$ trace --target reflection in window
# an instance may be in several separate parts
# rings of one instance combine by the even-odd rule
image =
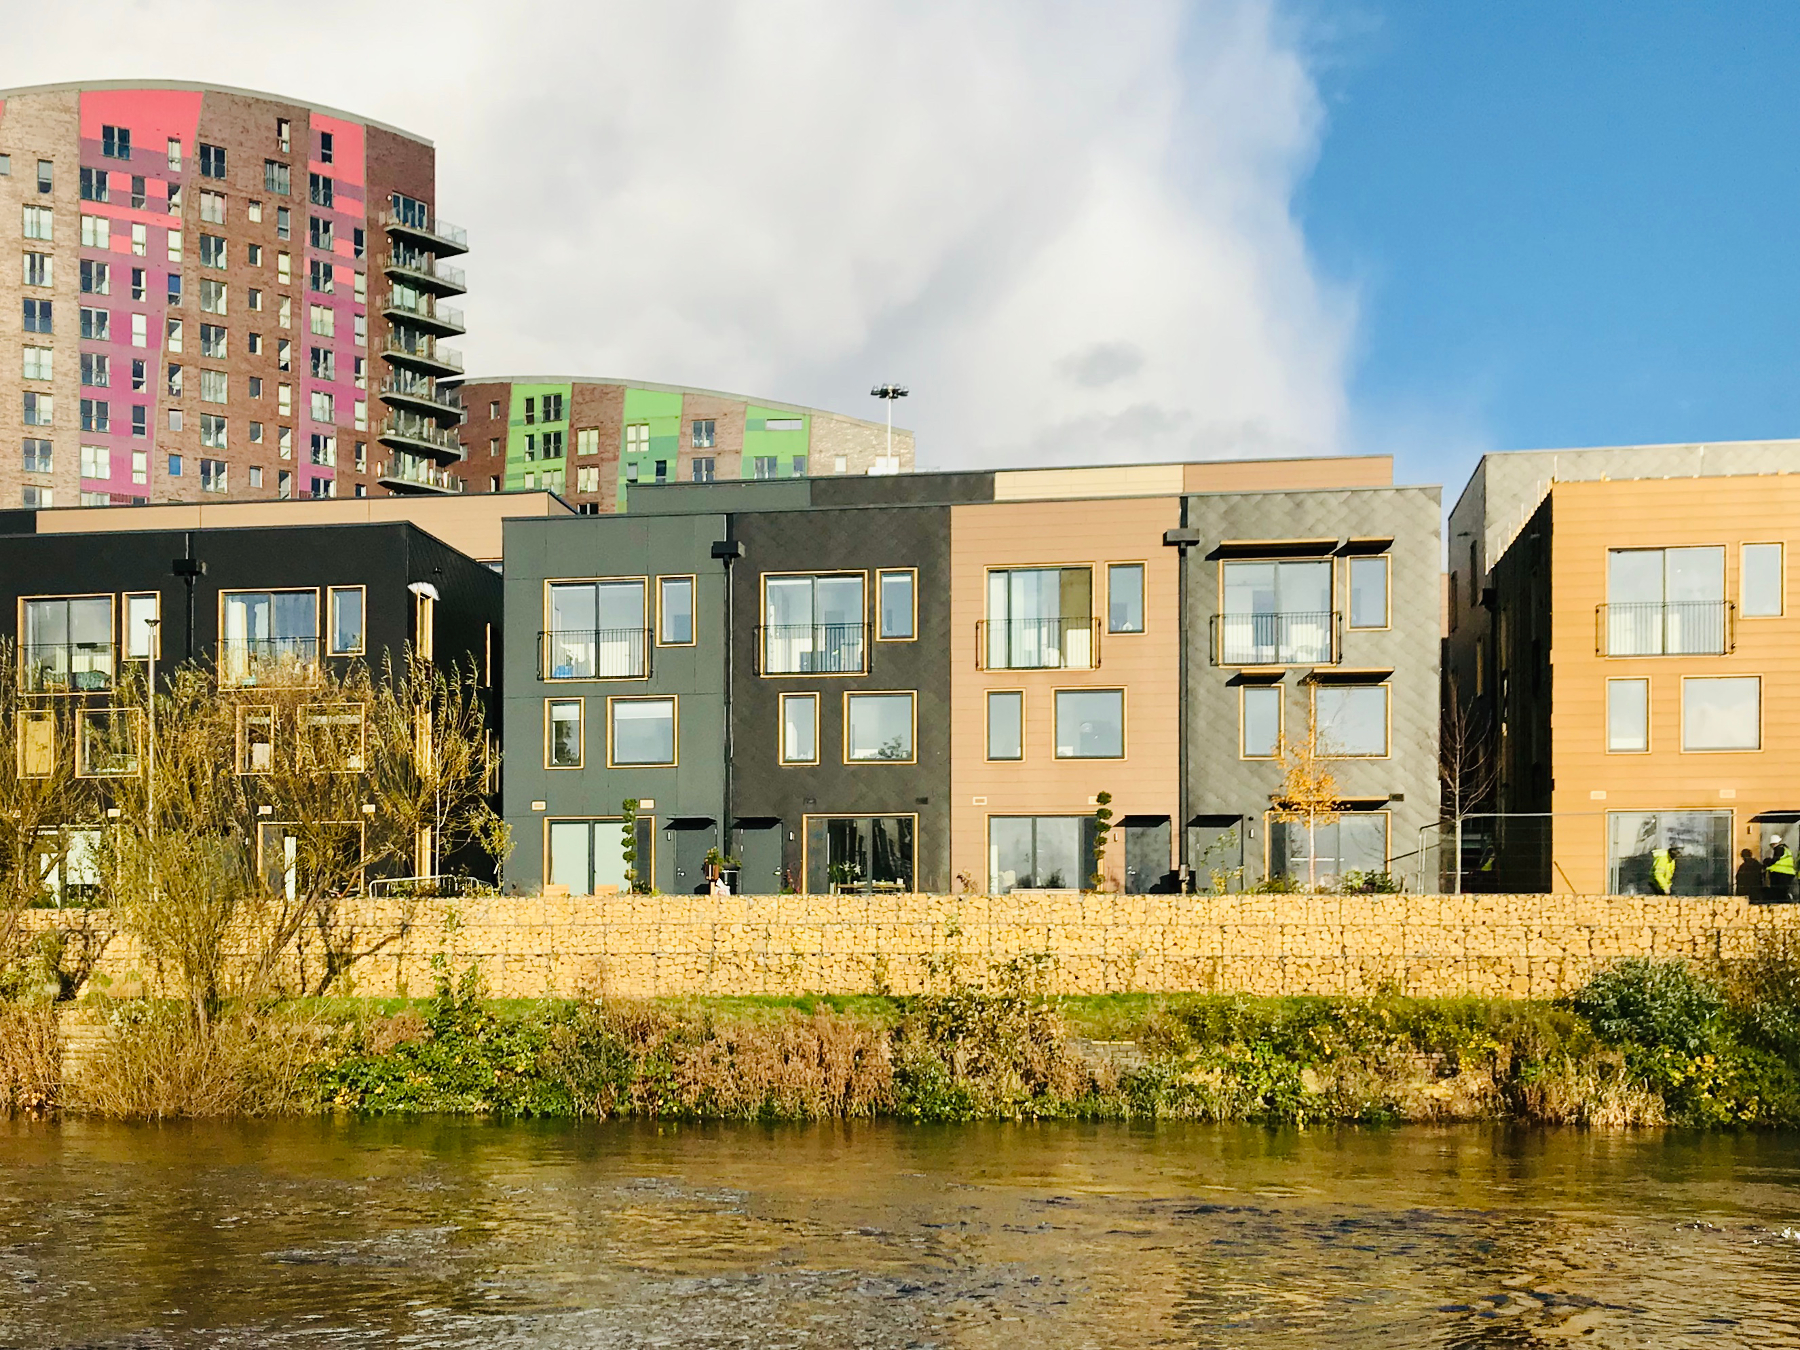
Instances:
[[[789,694],[781,697],[781,762],[785,764],[812,764],[818,761],[818,715],[819,699],[817,694]]]
[[[1223,603],[1220,619],[1220,662],[1233,665],[1318,664],[1332,659],[1332,563],[1323,561],[1246,562],[1223,563]]]
[[[848,892],[910,892],[914,889],[915,861],[915,820],[909,816],[877,816],[873,817],[808,817],[806,824],[806,855],[807,891],[818,895]]]
[[[1682,749],[1695,752],[1756,750],[1760,748],[1760,676],[1687,678],[1682,682]]]
[[[1017,889],[1078,889],[1094,870],[1095,819],[1090,815],[1077,816],[1017,817],[994,816],[989,818],[989,886],[991,894],[1004,894]]]
[[[329,613],[330,655],[359,655],[364,649],[364,590],[360,587],[334,587],[329,590]]]
[[[694,579],[689,577],[664,577],[659,580],[659,642],[668,645],[688,645],[694,642]]]
[[[1096,660],[1093,617],[1092,570],[1087,567],[1048,567],[989,571],[984,636],[984,658],[988,669],[1090,669]]]
[[[547,765],[554,768],[579,768],[582,764],[583,745],[582,728],[582,703],[580,699],[568,700],[550,700],[547,704],[548,711],[547,724],[548,742]]]
[[[1782,579],[1783,567],[1783,545],[1779,543],[1743,544],[1741,551],[1741,611],[1745,616],[1756,617],[1779,616],[1783,611]]]
[[[987,758],[991,760],[1019,760],[1023,758],[1023,693],[1019,691],[990,691],[987,696]]]
[[[556,820],[548,826],[548,870],[547,883],[567,888],[570,895],[614,894],[628,889],[627,865],[624,858],[624,837],[620,819]],[[647,878],[651,869],[653,838],[652,822],[646,817],[639,817],[637,833],[637,866]]]
[[[27,690],[103,690],[111,687],[113,676],[113,603],[110,596],[102,597],[28,599],[23,602],[24,631],[21,676]]]
[[[864,670],[865,608],[863,575],[859,574],[771,576],[766,579],[763,644],[763,672],[770,674],[797,673],[855,673]]]
[[[1389,561],[1386,556],[1351,557],[1349,564],[1350,611],[1349,624],[1351,628],[1385,628],[1388,624],[1388,595]]]
[[[907,571],[886,571],[879,573],[880,637],[885,640],[912,639],[915,635],[915,572]]]
[[[1388,701],[1386,685],[1364,686],[1320,686],[1314,692],[1318,752],[1339,757],[1379,757],[1388,754]]]
[[[553,584],[549,586],[549,630],[544,634],[546,679],[642,678],[648,672],[645,582],[639,579]]]
[[[676,760],[676,706],[674,697],[641,699],[614,699],[610,701],[611,733],[611,763],[618,765],[673,765]]]
[[[1640,678],[1628,679],[1611,679],[1607,681],[1607,750],[1611,753],[1643,753],[1649,750],[1648,727],[1648,680]]]
[[[225,630],[221,641],[224,672],[229,681],[240,683],[255,682],[281,670],[309,666],[316,660],[318,635],[317,593],[311,590],[263,592],[234,592],[224,595]]]
[[[1608,656],[1721,653],[1727,650],[1724,577],[1725,550],[1719,546],[1661,549],[1609,550],[1606,614]]]
[[[77,773],[82,776],[129,776],[139,772],[139,709],[87,709],[78,714],[77,739]]]
[[[1057,758],[1122,758],[1125,753],[1124,726],[1124,691],[1120,689],[1060,690],[1055,693],[1055,752]]]
[[[1142,564],[1115,564],[1108,567],[1108,633],[1140,633],[1144,631],[1144,568]]]
[[[1609,895],[1652,895],[1664,893],[1656,883],[1654,868],[1658,851],[1669,852],[1675,871],[1669,895],[1729,895],[1732,876],[1732,812],[1702,810],[1662,812],[1608,812]]]
[[[1282,708],[1283,690],[1281,685],[1253,685],[1242,688],[1242,718],[1240,754],[1245,758],[1271,758],[1277,753],[1282,727]]]
[[[1332,822],[1270,821],[1270,873],[1275,876],[1285,876],[1307,884],[1332,885],[1351,872],[1366,873],[1387,871],[1387,842],[1388,814],[1384,812],[1345,812]]]
[[[914,694],[909,693],[853,694],[846,697],[846,762],[912,761],[914,757]]]

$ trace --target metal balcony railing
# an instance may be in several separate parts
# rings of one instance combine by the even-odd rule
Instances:
[[[23,692],[39,693],[104,691],[113,687],[115,666],[115,645],[109,642],[79,642],[73,643],[24,645],[21,652],[20,681]]]
[[[1022,669],[1096,669],[1100,664],[1100,620],[1090,617],[977,621],[977,668],[991,670]]]
[[[383,311],[391,316],[400,316],[441,333],[466,333],[463,311],[454,307],[438,304],[428,296],[420,303],[409,304],[390,294],[383,302]]]
[[[1596,607],[1597,654],[1613,657],[1669,655],[1721,655],[1734,649],[1736,605],[1723,600],[1603,604]]]
[[[1213,664],[1228,666],[1319,665],[1337,664],[1342,649],[1337,637],[1341,616],[1334,611],[1310,612],[1248,613],[1215,615],[1211,621]]]
[[[869,624],[864,623],[800,625],[766,625],[757,629],[757,645],[760,658],[759,673],[764,675],[812,673],[853,674],[866,672]]]
[[[460,493],[466,489],[462,479],[440,468],[403,456],[396,456],[380,465],[377,477],[383,485],[414,486],[440,492]]]
[[[465,411],[460,396],[451,391],[437,389],[422,380],[408,380],[389,378],[380,383],[379,392],[385,401],[398,406],[428,410],[430,414],[451,417],[460,423]]]
[[[224,638],[220,640],[218,666],[221,682],[234,685],[285,685],[311,682],[318,672],[319,640],[314,635],[247,639]]]
[[[390,360],[419,365],[436,372],[460,373],[465,369],[462,355],[453,349],[442,347],[433,339],[428,338],[409,344],[400,341],[396,334],[389,334],[381,353]]]
[[[384,271],[393,279],[446,294],[461,294],[466,292],[466,275],[463,269],[433,259],[422,253],[396,252],[390,251],[383,261]]]
[[[643,628],[616,628],[539,631],[539,664],[541,678],[548,681],[645,678],[650,674],[651,630]]]
[[[395,413],[384,420],[377,433],[382,442],[401,449],[428,448],[435,453],[453,456],[458,459],[463,458],[463,446],[454,429],[441,428],[431,419],[412,414]]]
[[[390,209],[382,212],[380,218],[381,227],[390,233],[408,234],[428,239],[435,251],[448,254],[467,253],[468,239],[466,230],[437,218],[423,217],[410,213],[404,215]]]

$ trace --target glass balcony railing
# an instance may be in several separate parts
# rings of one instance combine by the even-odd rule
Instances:
[[[1337,663],[1338,655],[1336,636],[1338,616],[1333,611],[1221,614],[1212,620],[1214,664],[1230,666],[1320,665]]]
[[[461,478],[435,466],[406,456],[396,456],[380,465],[377,480],[385,485],[404,487],[410,486],[440,492],[459,493],[465,491],[465,484]]]
[[[434,420],[416,415],[396,412],[384,420],[377,433],[379,439],[398,448],[424,447],[439,454],[449,455],[459,459],[463,457],[463,446],[455,430],[440,427]]]
[[[115,668],[115,645],[109,642],[78,642],[54,644],[26,644],[21,649],[20,680],[23,691],[35,693],[104,691],[113,688]]]
[[[379,391],[385,401],[411,407],[427,409],[433,414],[453,417],[460,421],[465,411],[459,393],[437,389],[421,378],[412,380],[389,378],[380,383]]]
[[[760,673],[765,675],[812,673],[852,674],[866,672],[868,627],[866,623],[771,625],[758,628],[758,646],[761,658]]]
[[[422,366],[435,372],[460,373],[465,369],[462,355],[453,349],[442,347],[433,339],[428,338],[405,341],[399,334],[390,333],[382,349],[382,355],[392,361]]]
[[[402,250],[388,252],[383,264],[384,269],[391,278],[440,293],[459,294],[466,292],[466,275],[463,269],[435,260],[425,253]]]
[[[644,678],[650,673],[651,631],[640,628],[543,631],[539,633],[540,674],[545,681]]]
[[[402,317],[440,333],[466,333],[463,312],[455,307],[437,304],[431,297],[425,297],[416,302],[408,303],[391,294],[383,303],[384,312]]]
[[[1100,621],[1091,617],[994,620],[977,622],[977,647],[980,668],[991,670],[1020,669],[1096,669],[1100,663]]]
[[[1671,655],[1718,655],[1733,650],[1736,605],[1721,601],[1677,601],[1604,604],[1597,607],[1598,652],[1609,657]]]
[[[428,239],[435,250],[442,253],[464,253],[468,251],[468,239],[466,230],[442,220],[410,212],[404,213],[387,210],[381,213],[380,221],[382,228],[390,233],[409,234]]]

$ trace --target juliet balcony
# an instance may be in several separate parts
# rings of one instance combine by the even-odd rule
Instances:
[[[580,680],[640,679],[649,676],[653,633],[644,628],[614,628],[610,629],[566,629],[539,632],[539,669],[544,681]]]
[[[1340,615],[1333,611],[1228,613],[1214,616],[1210,622],[1212,664],[1219,666],[1305,666],[1334,665],[1341,661]]]
[[[977,623],[977,668],[987,670],[1063,669],[1088,670],[1100,667],[1100,620],[1089,617],[982,620]]]
[[[28,643],[20,649],[19,677],[21,690],[28,693],[79,693],[105,691],[113,688],[115,667],[115,645],[109,642]]]
[[[1722,655],[1734,650],[1736,605],[1720,599],[1716,601],[1677,601],[1601,604],[1596,611],[1596,654],[1612,657],[1679,655]]]

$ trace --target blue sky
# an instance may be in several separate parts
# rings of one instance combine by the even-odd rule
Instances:
[[[1357,449],[1394,449],[1401,478],[1444,481],[1452,498],[1482,449],[1800,435],[1800,147],[1795,140],[1800,4],[1393,3],[1306,7],[1295,11],[1326,119],[1314,169],[1301,183],[1295,209],[1318,270],[1355,291],[1359,315],[1349,363],[1347,432]]]

